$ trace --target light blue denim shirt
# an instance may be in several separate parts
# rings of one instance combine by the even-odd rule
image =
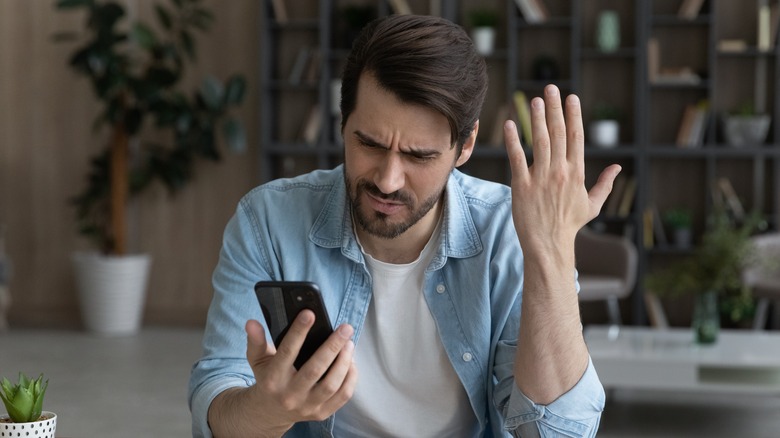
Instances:
[[[565,437],[595,436],[604,404],[604,391],[591,362],[576,386],[548,406],[533,404],[514,384],[513,368],[520,317],[523,277],[522,253],[511,218],[510,190],[506,186],[473,178],[453,170],[447,185],[441,243],[425,274],[424,295],[452,365],[466,390],[481,431],[480,436]],[[211,437],[206,418],[210,402],[224,389],[255,384],[246,356],[245,322],[250,319],[264,320],[252,286],[259,280],[304,280],[318,282],[334,327],[347,322],[355,328],[354,341],[359,349],[361,331],[372,294],[372,281],[353,231],[342,166],[332,170],[318,171],[292,179],[276,180],[252,190],[240,202],[236,212],[226,227],[220,258],[213,276],[214,293],[203,342],[203,356],[192,369],[189,391],[194,436]],[[325,421],[295,424],[286,437],[329,437],[339,413]]]

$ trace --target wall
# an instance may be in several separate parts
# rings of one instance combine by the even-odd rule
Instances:
[[[81,13],[56,11],[52,1],[4,0],[0,2],[0,222],[6,226],[7,251],[14,264],[14,274],[10,288],[14,302],[10,317],[12,326],[41,326],[78,327],[80,319],[69,257],[72,251],[91,248],[76,232],[73,210],[67,200],[82,188],[90,156],[97,151],[106,139],[106,131],[92,132],[92,125],[98,106],[85,78],[76,75],[66,64],[74,45],[52,42],[51,35],[60,30],[80,30],[84,17]],[[238,198],[258,182],[255,122],[257,118],[258,1],[250,0],[207,0],[216,16],[216,23],[208,34],[199,37],[198,67],[191,73],[192,84],[205,72],[223,78],[236,71],[246,76],[250,86],[240,116],[247,127],[249,150],[241,156],[227,154],[221,163],[204,163],[198,166],[194,182],[175,198],[170,198],[162,187],[156,187],[134,203],[132,219],[136,250],[150,252],[154,259],[146,308],[146,322],[186,325],[203,323],[211,295],[210,277],[218,256],[222,230],[235,209]],[[143,18],[152,17],[151,2],[131,1],[125,2]]]

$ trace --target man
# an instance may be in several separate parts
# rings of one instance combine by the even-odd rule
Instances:
[[[461,28],[441,18],[406,15],[383,18],[368,25],[354,45],[342,78],[342,127],[346,157],[342,166],[264,185],[246,195],[228,226],[214,279],[215,295],[209,313],[203,357],[194,367],[189,390],[195,436],[432,436],[594,436],[605,397],[583,341],[579,316],[573,246],[576,232],[598,213],[620,168],[614,164],[605,170],[589,193],[584,186],[583,130],[578,98],[569,95],[564,108],[556,87],[550,86],[532,104],[534,165],[529,168],[513,122],[505,124],[505,139],[512,171],[512,188],[463,175],[455,169],[468,161],[475,144],[487,82],[485,64]],[[271,342],[252,288],[258,280],[309,280],[319,284],[336,331],[298,372],[292,364],[314,317],[311,311],[302,311],[277,349]]]

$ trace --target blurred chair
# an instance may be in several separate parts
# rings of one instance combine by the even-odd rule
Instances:
[[[579,301],[606,301],[610,323],[614,325],[623,324],[620,312],[619,300],[628,296],[635,288],[638,260],[637,249],[633,242],[624,236],[597,233],[584,226],[578,233],[575,243],[575,252],[580,288]]]
[[[743,282],[752,288],[754,297],[758,300],[753,327],[756,331],[766,327],[770,301],[776,305],[780,304],[780,231],[752,236],[752,241],[755,246],[756,254],[756,261],[743,269],[742,276]]]

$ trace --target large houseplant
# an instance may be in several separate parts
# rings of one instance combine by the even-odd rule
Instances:
[[[680,262],[647,277],[646,286],[650,292],[660,296],[677,297],[684,295],[694,295],[696,299],[693,324],[699,342],[714,342],[721,320],[730,324],[738,325],[751,318],[755,307],[750,288],[742,282],[742,271],[746,263],[752,263],[754,251],[749,237],[757,231],[766,227],[766,223],[761,215],[754,213],[741,221],[736,220],[724,210],[717,210],[709,217],[707,227],[700,244],[694,250],[693,254]],[[708,318],[703,315],[702,311],[714,305],[715,314]]]
[[[246,80],[237,74],[224,82],[208,76],[199,88],[189,95],[180,89],[186,67],[196,59],[195,33],[208,31],[213,21],[213,14],[198,0],[174,0],[154,5],[156,21],[154,26],[139,20],[130,20],[122,5],[115,1],[89,0],[57,0],[56,7],[62,10],[80,9],[86,13],[85,36],[62,32],[57,35],[59,40],[80,41],[69,61],[73,69],[87,78],[102,107],[94,126],[108,126],[106,146],[92,158],[86,186],[74,199],[80,233],[94,241],[100,250],[100,254],[78,255],[75,259],[83,312],[87,327],[96,331],[133,332],[138,328],[143,300],[131,300],[137,312],[126,309],[129,304],[116,296],[119,287],[129,285],[127,278],[116,282],[114,271],[126,263],[140,265],[139,280],[143,297],[149,262],[148,256],[128,256],[126,220],[128,199],[159,181],[172,192],[181,189],[192,176],[196,159],[219,160],[218,132],[223,133],[228,146],[241,151],[246,139],[241,123],[229,112],[243,101]],[[120,305],[118,316],[88,316],[89,309],[94,308],[96,301]],[[133,315],[120,327],[97,327],[114,324],[120,315]],[[84,278],[95,273],[107,283],[95,283],[94,277]],[[96,285],[94,293],[84,291],[90,285]],[[98,262],[98,267],[84,265]]]

